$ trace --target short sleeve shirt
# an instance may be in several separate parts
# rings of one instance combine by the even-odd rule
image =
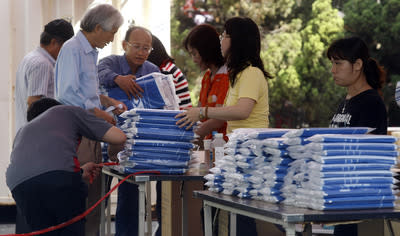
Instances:
[[[9,165],[6,172],[6,181],[8,186],[11,190],[21,183],[31,178],[50,171],[60,170],[73,172],[75,168],[74,155],[75,157],[79,138],[83,135],[89,139],[100,141],[104,134],[113,126],[102,119],[96,117],[91,113],[79,107],[59,105],[51,108],[28,123],[20,129],[15,137]]]
[[[27,100],[29,96],[43,96],[53,98],[54,96],[54,71],[55,59],[44,49],[39,47],[26,55],[21,62],[18,67],[16,75],[15,102],[16,131],[18,131],[23,125],[27,123]]]
[[[267,80],[261,70],[257,67],[249,66],[237,75],[237,79],[233,87],[229,87],[228,93],[225,102],[225,106],[232,106],[236,104],[240,98],[249,98],[255,101],[255,104],[252,111],[247,119],[243,120],[228,121],[227,133],[231,133],[233,129],[242,128],[267,128],[269,125],[269,121],[268,117],[269,113],[268,86]]]

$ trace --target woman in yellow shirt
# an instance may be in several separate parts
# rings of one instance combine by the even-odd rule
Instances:
[[[233,129],[240,128],[264,128],[268,127],[269,123],[268,117],[269,113],[268,92],[268,86],[267,79],[272,77],[269,73],[265,71],[260,55],[261,42],[259,29],[255,22],[249,18],[245,17],[235,17],[226,21],[223,34],[220,35],[221,45],[221,52],[225,59],[229,74],[230,86],[225,100],[224,107],[200,107],[192,108],[180,114],[176,117],[183,117],[176,123],[182,127],[186,126],[189,128],[198,121],[205,118],[210,118],[222,120],[226,120],[228,124],[227,133],[231,133]]]
[[[228,124],[227,129],[227,133],[231,133],[233,129],[240,128],[267,128],[269,124],[268,116],[269,114],[268,91],[268,86],[267,79],[272,77],[269,73],[265,71],[263,63],[260,57],[260,50],[261,46],[260,33],[257,25],[250,18],[244,17],[235,17],[226,21],[223,34],[220,35],[221,47],[221,51],[226,61],[229,75],[229,89],[223,107],[202,107],[192,108],[176,116],[177,117],[183,117],[176,123],[182,127],[186,126],[189,128],[194,125],[197,121],[208,118],[222,120],[226,120]],[[256,225],[254,219],[245,216],[237,215],[237,235],[257,235]]]

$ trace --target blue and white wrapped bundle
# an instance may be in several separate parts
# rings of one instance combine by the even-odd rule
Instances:
[[[124,151],[120,152],[118,156],[121,165],[117,169],[126,173],[142,170],[156,170],[162,173],[183,173],[188,167],[192,152],[191,150],[196,146],[192,143],[198,136],[191,130],[182,129],[175,125],[176,119],[173,117],[183,111],[171,110],[149,109],[133,109],[125,112],[121,115],[123,122],[120,127],[124,131],[128,138]]]
[[[213,173],[206,177],[207,181],[206,186],[208,186],[210,191],[222,192],[223,194],[235,195],[242,198],[249,198],[262,200],[272,202],[278,202],[284,200],[280,195],[280,188],[283,184],[283,180],[289,164],[292,160],[287,156],[281,154],[285,152],[286,145],[280,137],[290,130],[284,129],[236,129],[233,133],[229,135],[230,140],[225,146],[225,155],[222,159],[215,163],[216,167],[210,170]],[[272,153],[265,152],[265,148],[269,148],[272,150],[266,149]]]
[[[321,210],[337,210],[393,207],[396,199],[394,185],[397,181],[393,177],[391,170],[397,163],[397,147],[394,143],[398,140],[394,137],[385,135],[360,135],[359,133],[369,129],[363,128],[352,128],[352,131],[346,130],[341,134],[334,133],[339,131],[336,127],[334,130],[326,129],[317,129],[317,134],[304,139],[308,144],[298,145],[288,147],[289,154],[298,160],[291,163],[284,185],[281,189],[285,204],[300,206]],[[302,135],[311,135],[315,130],[292,132],[298,135],[286,134],[297,138]]]
[[[102,88],[102,93],[108,96],[125,103],[129,110],[135,108],[158,109],[162,109],[175,110],[179,108],[179,103],[180,101],[175,92],[175,87],[173,83],[173,79],[170,75],[166,75],[161,73],[152,73],[145,76],[136,79],[136,83],[141,86],[143,90],[142,97],[138,99],[133,97],[129,98],[124,91],[117,87],[109,89],[106,93]]]

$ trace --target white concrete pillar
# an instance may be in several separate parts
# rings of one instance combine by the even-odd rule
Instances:
[[[0,2],[1,15],[0,13],[0,21],[3,22],[3,27],[0,28],[0,34],[3,35],[0,45],[0,50],[3,55],[0,59],[0,71],[2,71],[2,82],[3,86],[0,86],[0,107],[2,111],[0,114],[0,128],[2,131],[0,134],[0,171],[1,175],[0,180],[0,203],[12,203],[11,195],[5,183],[5,174],[9,161],[10,145],[10,141],[9,137],[13,130],[10,126],[9,120],[12,115],[12,110],[10,104],[11,97],[10,92],[12,88],[11,79],[11,72],[9,69],[12,63],[11,60],[11,37],[10,37],[12,30],[10,19],[11,13],[11,2],[14,0],[4,0]]]

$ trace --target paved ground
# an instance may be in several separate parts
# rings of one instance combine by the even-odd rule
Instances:
[[[5,234],[10,234],[15,233],[15,224],[0,224],[0,235]]]
[[[0,224],[0,235],[7,234],[14,234],[15,232],[15,224]],[[153,221],[152,223],[152,227],[153,235],[158,226],[158,222],[157,221]],[[115,228],[114,221],[112,221],[111,224],[111,230],[114,235],[115,232]]]

